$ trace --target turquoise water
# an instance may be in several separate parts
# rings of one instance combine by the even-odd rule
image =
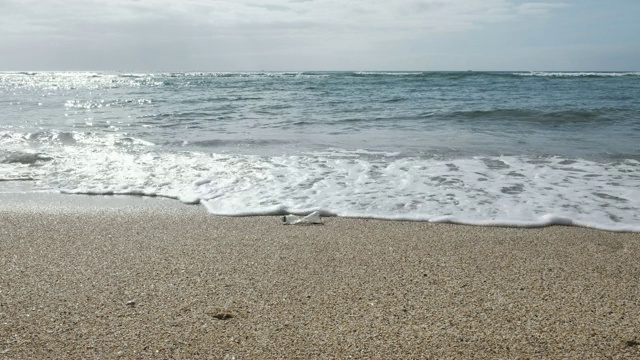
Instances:
[[[129,194],[170,197],[206,206],[212,213],[231,215],[319,211],[329,214],[383,218],[526,226],[566,223],[615,230],[639,230],[640,199],[640,101],[640,73],[569,73],[401,72],[183,73],[143,74],[101,73],[37,73],[0,73],[0,187],[0,191],[15,191],[17,181],[30,183],[32,191],[98,194]]]

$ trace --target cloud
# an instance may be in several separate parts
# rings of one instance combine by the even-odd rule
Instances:
[[[264,66],[275,66],[289,56],[304,64],[332,55],[336,60],[342,57],[371,56],[387,44],[410,41],[443,34],[476,31],[492,24],[508,23],[536,16],[545,16],[566,5],[558,2],[538,3],[523,3],[517,0],[224,0],[47,0],[0,0],[0,46],[18,51],[3,63],[20,63],[19,56],[50,54],[58,63],[62,63],[71,56],[87,57],[82,64],[102,64],[108,52],[127,52],[129,60],[141,66],[158,62],[150,57],[167,57],[166,63],[175,66],[175,60],[189,58],[185,66],[203,66],[198,64],[216,64],[220,61],[231,64],[259,66],[271,55],[271,60]],[[254,59],[255,65],[245,59],[237,60],[242,56],[261,56],[265,59]],[[121,64],[118,58],[109,58],[112,64]],[[53,49],[49,52],[39,49],[43,47]],[[170,49],[180,49],[180,54]],[[73,59],[74,64],[81,60]]]
[[[547,15],[554,10],[564,8],[570,6],[565,3],[543,3],[533,2],[529,3],[522,4],[517,7],[517,13],[521,15]]]
[[[279,30],[277,25],[288,24],[314,24],[329,31],[333,29],[404,30],[456,31],[478,27],[485,23],[513,20],[521,15],[544,14],[566,5],[559,3],[528,3],[517,5],[508,0],[397,0],[392,2],[387,0],[309,0],[305,1],[283,0],[178,0],[50,0],[46,2],[31,0],[9,0],[0,3],[4,30],[40,30],[46,28],[54,32],[60,32],[77,30],[89,24],[116,25],[130,23],[153,22],[157,27],[173,22],[180,22],[206,27],[210,29],[247,26],[264,27],[275,24],[274,32]],[[11,26],[6,25],[7,21],[11,22]]]

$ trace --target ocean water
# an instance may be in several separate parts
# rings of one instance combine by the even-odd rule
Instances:
[[[235,215],[304,214],[317,209],[327,215],[516,226],[576,225],[616,231],[640,231],[640,72],[615,73],[541,72],[418,72],[163,73],[143,74],[68,72],[0,72],[0,192],[59,192],[73,194],[121,194],[168,197],[190,204],[202,203],[212,214]]]

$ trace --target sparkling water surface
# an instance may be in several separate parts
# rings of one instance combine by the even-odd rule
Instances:
[[[253,215],[320,210],[335,215],[522,226],[540,226],[555,223],[572,224],[612,230],[640,230],[640,107],[640,73],[480,72],[420,72],[162,73],[150,74],[46,72],[0,74],[0,192],[16,192],[15,182],[28,183],[30,190],[86,194],[127,194],[172,197],[188,203],[202,203],[212,214]]]

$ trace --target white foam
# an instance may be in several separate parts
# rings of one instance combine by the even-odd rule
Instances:
[[[443,159],[424,157],[404,157],[400,154],[360,150],[350,151],[338,149],[284,156],[265,156],[192,152],[165,152],[149,143],[121,135],[101,135],[67,132],[75,141],[51,141],[60,138],[60,133],[47,132],[36,136],[6,132],[0,134],[0,142],[9,161],[0,164],[0,178],[33,179],[39,190],[79,194],[121,194],[168,197],[190,204],[202,203],[212,214],[238,216],[320,212],[324,216],[332,215],[386,219],[462,223],[466,224],[533,227],[561,224],[620,231],[640,231],[640,162],[632,159],[603,162],[555,157],[533,158],[522,156],[478,157]],[[22,157],[10,154],[29,149],[22,161],[12,161]]]

